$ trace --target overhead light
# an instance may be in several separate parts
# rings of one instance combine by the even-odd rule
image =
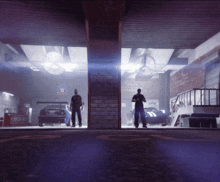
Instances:
[[[62,59],[62,55],[60,53],[56,52],[50,52],[46,54],[46,57],[49,59],[47,60],[51,62],[64,61],[60,59]]]
[[[57,64],[49,62],[46,62],[41,64],[43,65],[45,70],[49,73],[54,75],[58,75],[63,73],[64,69],[64,68],[61,67]]]
[[[51,74],[56,75],[62,74],[64,70],[63,68],[59,66],[59,64],[64,62],[63,55],[62,57],[63,52],[63,48],[62,47],[48,46],[43,46],[44,51],[46,55],[46,62],[42,65],[44,65],[44,69]]]
[[[3,92],[3,94],[10,96],[14,96],[15,95],[7,92]]]
[[[43,49],[46,55],[47,60],[45,61],[49,62],[58,63],[65,61],[63,59],[62,53],[63,55],[63,47],[49,46],[43,46]]]

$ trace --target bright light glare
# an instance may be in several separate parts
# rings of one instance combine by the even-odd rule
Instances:
[[[47,67],[51,67],[53,63],[49,62],[44,62],[46,63],[42,63],[42,66]]]
[[[7,92],[3,92],[3,94],[10,96],[14,96],[15,95]]]
[[[128,63],[126,64],[122,64],[121,67],[122,72],[123,71],[127,71],[132,73],[139,69],[140,67],[141,69],[141,65],[140,64]]]
[[[163,114],[164,112],[165,114],[165,110],[161,110]]]
[[[158,117],[157,116],[154,112],[150,112],[152,113],[154,117]]]
[[[77,62],[80,63],[86,63],[88,62],[87,53],[87,47],[67,47],[69,53],[70,59],[72,62],[77,63]]]
[[[58,75],[63,73],[64,69],[58,65],[54,63],[48,62],[44,62],[46,63],[42,63],[42,65],[46,71],[50,73],[51,74]]]
[[[73,72],[73,70],[77,67],[76,64],[68,63],[63,64],[65,63],[61,64],[58,64],[64,69],[65,69],[66,72]]]
[[[50,67],[53,69],[57,69],[60,68],[56,65],[54,64]]]
[[[61,59],[63,57],[57,52],[48,52],[50,53],[46,53],[48,54],[46,55],[48,59],[48,61],[56,62],[57,61]]]
[[[34,71],[40,71],[38,68],[34,67],[29,67]]]
[[[33,71],[41,71],[38,69],[33,69]]]
[[[128,63],[130,58],[131,52],[131,48],[122,48],[121,51],[121,62],[123,65]]]

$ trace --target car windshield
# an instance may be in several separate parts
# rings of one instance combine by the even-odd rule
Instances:
[[[47,105],[47,107],[45,108],[50,109],[66,109],[65,105],[59,104],[55,104],[51,105]]]

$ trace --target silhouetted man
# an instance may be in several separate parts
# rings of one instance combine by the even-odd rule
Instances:
[[[72,127],[75,127],[75,114],[76,112],[78,116],[79,126],[80,128],[82,125],[81,110],[81,108],[79,108],[83,105],[81,96],[77,94],[77,89],[74,90],[75,94],[76,95],[72,96],[71,101],[70,108],[72,111]]]
[[[139,125],[138,119],[139,121],[139,113],[140,113],[143,126],[144,127],[146,127],[145,112],[144,114],[143,102],[146,102],[145,98],[141,93],[141,89],[138,89],[137,92],[138,92],[137,94],[133,96],[132,101],[133,102],[135,102],[135,120],[134,124],[137,129]]]

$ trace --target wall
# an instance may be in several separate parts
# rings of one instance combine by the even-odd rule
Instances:
[[[205,76],[205,70],[202,65],[196,64],[190,64],[190,65],[181,70],[170,77],[170,96],[172,97],[180,93],[191,89],[200,87],[204,84]]]
[[[19,99],[15,96],[13,96],[7,95],[2,92],[0,92],[0,117],[4,117],[5,109],[8,109],[10,113],[11,112],[17,112],[17,107],[19,104]]]
[[[195,61],[203,59],[214,52],[220,48],[220,32],[218,33],[200,45],[194,49],[194,50],[189,58],[189,60],[188,64],[190,64]]]
[[[173,97],[179,93],[189,90],[194,88],[203,87],[205,82],[205,69],[204,65],[201,64],[204,59],[208,57],[215,52],[220,49],[220,33],[218,33],[194,49],[191,54],[188,61],[189,65],[187,66],[183,69],[170,76],[170,91],[171,97]]]

